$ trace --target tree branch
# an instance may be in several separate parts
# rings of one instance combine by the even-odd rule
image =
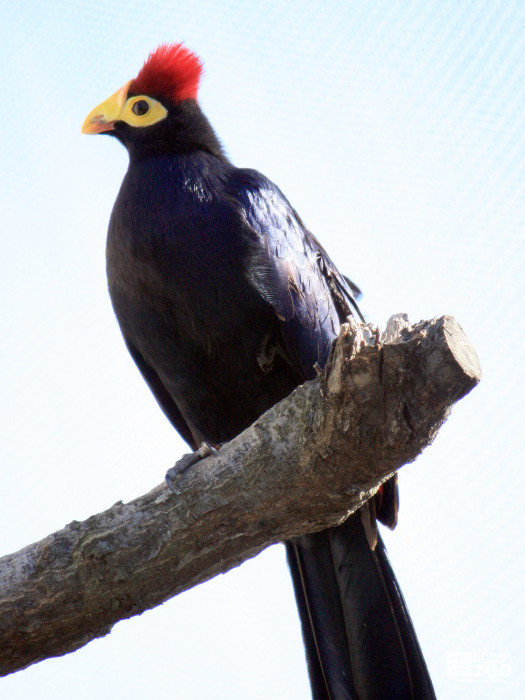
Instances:
[[[333,347],[324,374],[298,388],[215,455],[197,463],[177,478],[177,494],[163,484],[128,504],[119,503],[83,522],[74,522],[41,541],[0,560],[0,674],[5,675],[48,657],[64,654],[108,633],[115,622],[150,609],[176,594],[237,565],[273,543],[339,523],[376,491],[380,483],[429,445],[449,413],[451,405],[469,392],[481,378],[477,356],[457,323],[448,316],[411,326],[403,315],[391,318],[384,333],[349,319]]]

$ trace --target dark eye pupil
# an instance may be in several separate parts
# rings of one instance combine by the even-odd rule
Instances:
[[[149,103],[145,100],[139,100],[132,105],[132,112],[138,116],[142,116],[146,114],[149,110]]]

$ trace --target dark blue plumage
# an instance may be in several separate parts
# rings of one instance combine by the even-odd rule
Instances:
[[[115,112],[115,96],[92,112],[83,129],[91,133],[107,132],[117,137],[129,150],[130,163],[110,219],[107,246],[107,267],[110,295],[127,347],[169,420],[194,449],[204,440],[217,444],[231,439],[302,382],[316,375],[315,365],[323,366],[341,324],[349,313],[359,314],[355,299],[358,289],[342,275],[277,187],[257,171],[236,168],[228,161],[212,129],[195,100],[174,98],[181,79],[185,93],[197,88],[177,75],[171,76],[169,97],[155,91],[155,61],[116,97],[122,102]],[[314,698],[434,698],[432,686],[409,616],[380,539],[375,550],[368,545],[375,535],[375,515],[394,527],[397,513],[397,482],[395,478],[384,485],[381,502],[373,500],[340,527],[286,543],[300,613]],[[139,94],[137,85],[151,87],[150,95]],[[184,54],[194,70],[197,63]]]
[[[351,297],[351,290],[277,187],[257,171],[239,169],[207,153],[198,152],[190,155],[161,155],[133,158],[116,202],[110,223],[107,250],[110,293],[123,333],[135,357],[154,370],[182,414],[197,443],[205,439],[217,443],[230,439],[299,383],[315,375],[315,362],[322,366],[341,322],[350,311],[341,292],[338,299],[331,291],[327,277],[329,272],[335,285]],[[237,407],[233,418],[220,407],[226,403]]]
[[[300,222],[278,189],[257,172],[240,170],[203,152],[188,156],[151,156],[131,163],[115,205],[109,228],[107,258],[110,293],[123,333],[135,357],[154,370],[190,429],[195,445],[204,439],[217,443],[229,440],[313,372],[314,361],[323,361],[339,324],[336,308],[326,288],[313,247],[306,253]],[[234,417],[223,409],[224,405],[237,406]],[[312,313],[313,300],[322,310],[322,314]],[[315,348],[306,358],[303,348]]]

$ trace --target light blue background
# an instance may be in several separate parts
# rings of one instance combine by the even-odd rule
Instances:
[[[202,57],[207,68],[199,99],[236,165],[256,167],[277,182],[340,267],[362,287],[367,318],[381,324],[393,313],[405,311],[413,321],[447,313],[456,316],[479,354],[485,375],[480,386],[457,406],[431,448],[401,472],[401,515],[397,531],[384,534],[440,698],[514,698],[524,685],[523,542],[524,323],[525,7],[522,2],[333,2],[203,2],[67,1],[10,3],[0,0],[1,114],[1,258],[0,553],[9,553],[65,525],[150,490],[185,448],[156,405],[123,346],[106,291],[104,252],[107,221],[127,163],[126,151],[114,140],[79,135],[85,114],[136,74],[149,51],[162,41],[184,41]],[[46,661],[0,681],[1,698],[194,698],[301,699],[309,694],[299,628],[282,546],[271,548],[252,561],[114,629],[109,636],[63,658]]]

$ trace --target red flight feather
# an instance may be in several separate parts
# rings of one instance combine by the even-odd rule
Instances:
[[[155,51],[151,53],[135,79],[131,82],[129,90],[130,93],[169,98],[172,102],[178,102],[185,99],[196,99],[201,75],[203,68],[200,59],[182,44],[165,44],[160,45]]]

